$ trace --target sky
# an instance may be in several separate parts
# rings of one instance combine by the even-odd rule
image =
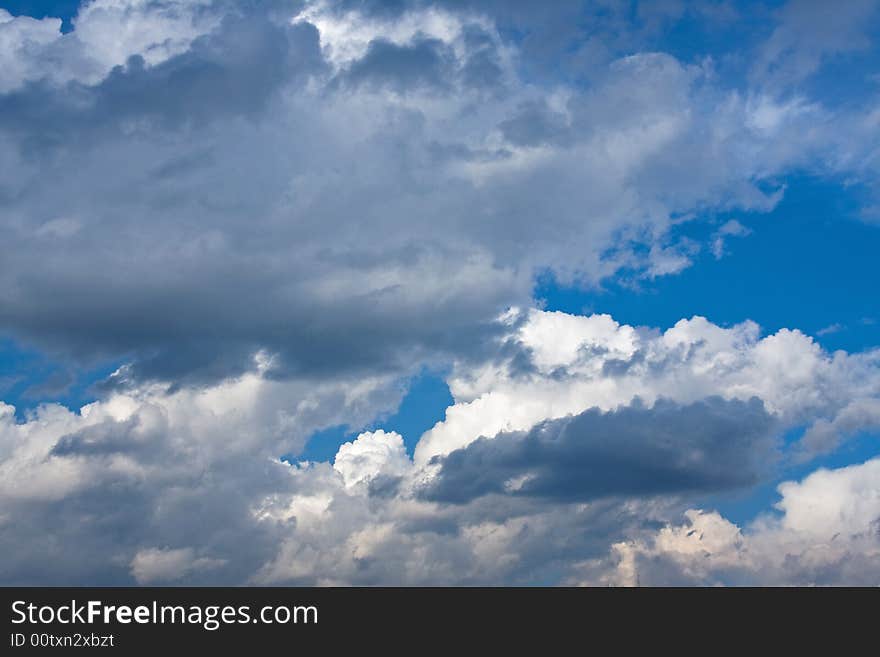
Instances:
[[[108,0],[41,2],[0,0],[0,544],[0,583],[10,585],[880,585],[880,334],[876,256],[880,246],[880,3],[871,0],[770,2],[562,0],[558,2],[311,0]]]

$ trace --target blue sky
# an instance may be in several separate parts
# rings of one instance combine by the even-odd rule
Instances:
[[[880,510],[880,310],[877,286],[880,83],[877,2],[600,2],[573,0],[546,6],[488,1],[241,3],[220,0],[12,2],[0,15],[0,319],[0,514],[30,529],[17,537],[0,528],[0,549],[11,555],[0,583],[343,584],[871,584],[880,582],[880,548],[870,531]]]
[[[724,256],[717,260],[710,251],[697,254],[695,264],[679,274],[633,284],[612,282],[599,291],[563,288],[550,281],[537,287],[536,296],[546,302],[546,309],[570,312],[603,312],[629,324],[667,328],[683,317],[702,315],[717,323],[728,325],[751,318],[770,333],[782,328],[798,328],[814,336],[828,350],[860,351],[880,344],[880,305],[876,293],[876,273],[872,258],[880,246],[880,230],[860,218],[864,190],[846,188],[840,182],[804,177],[788,178],[781,202],[769,213],[722,213],[703,223],[688,223],[681,226],[681,234],[701,236],[704,240],[724,222],[734,218],[752,231],[749,235],[729,238]]]
[[[9,0],[3,5],[11,14],[29,16],[36,18],[55,17],[60,18],[64,21],[65,29],[70,29],[71,20],[75,15],[80,4],[79,0]]]

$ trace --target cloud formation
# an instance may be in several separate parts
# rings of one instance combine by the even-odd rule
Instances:
[[[200,584],[869,583],[879,576],[877,459],[783,483],[779,508],[740,528],[704,505],[705,497],[772,481],[794,463],[808,463],[880,424],[880,350],[830,353],[796,327],[766,335],[750,320],[724,327],[696,315],[664,330],[620,324],[608,315],[576,315],[537,309],[532,290],[539,273],[583,287],[675,275],[708,253],[721,258],[731,240],[761,226],[717,219],[729,211],[768,212],[783,198],[786,177],[800,172],[869,187],[878,174],[876,96],[861,89],[845,102],[830,102],[815,91],[825,65],[870,49],[875,3],[856,2],[830,16],[822,4],[796,2],[765,16],[763,35],[730,55],[719,38],[699,57],[665,46],[663,32],[685,18],[711,34],[748,32],[748,19],[727,3],[554,3],[551,9],[528,2],[228,2],[224,0],[94,0],[82,6],[66,34],[56,18],[0,17],[0,331],[74,368],[109,362],[123,364],[97,388],[98,399],[78,410],[47,402],[17,417],[11,405],[0,404],[0,578],[4,584]],[[405,394],[403,381],[426,366],[444,371],[455,402],[423,436],[403,436],[380,425]],[[310,435],[341,424],[359,433],[328,462],[297,461]],[[708,226],[704,238],[682,238],[684,224]]]
[[[396,10],[317,3],[303,5],[98,0],[83,7],[68,34],[59,33],[57,20],[5,16],[0,28],[9,32],[8,76],[0,98],[4,221],[0,273],[0,321],[16,338],[80,363],[112,358],[131,362],[130,378],[207,383],[244,372],[260,348],[275,354],[276,376],[326,376],[338,371],[407,371],[409,364],[485,355],[496,315],[510,305],[528,305],[535,273],[550,270],[562,281],[592,285],[620,271],[653,278],[683,270],[696,258],[695,245],[678,241],[672,230],[682,219],[721,209],[770,209],[782,194],[775,177],[795,168],[815,167],[856,178],[873,176],[871,107],[826,108],[810,97],[722,85],[709,62],[690,63],[658,51],[609,56],[585,86],[555,78],[532,80],[524,70],[522,46],[498,28],[529,9],[489,3],[440,8],[406,3]],[[54,52],[64,52],[64,66],[54,65]],[[136,35],[117,46],[119,33]]]
[[[755,483],[773,455],[772,420],[756,397],[747,403],[714,397],[685,406],[659,400],[649,409],[640,403],[604,414],[596,408],[566,419],[543,421],[524,433],[479,439],[443,458],[440,472],[426,494],[430,499],[460,503],[482,495],[507,493],[561,501],[587,501],[604,497],[640,496],[699,491],[717,491]]]
[[[0,406],[0,543],[8,557],[0,573],[3,582],[29,584],[93,583],[177,581],[241,583],[272,554],[279,537],[259,520],[253,507],[265,498],[290,492],[292,483],[278,455],[299,452],[309,435],[322,428],[342,424],[363,425],[396,406],[402,391],[392,378],[364,378],[320,384],[266,379],[264,363],[257,371],[205,388],[182,388],[170,393],[161,385],[112,394],[75,412],[55,404],[43,405],[18,422],[10,405]]]
[[[799,331],[785,329],[762,338],[759,327],[751,321],[724,329],[700,317],[682,320],[664,332],[618,324],[608,315],[580,316],[534,310],[521,314],[514,311],[504,317],[511,331],[503,343],[503,355],[479,367],[453,372],[449,385],[457,403],[447,410],[445,419],[424,435],[415,451],[416,463],[428,463],[432,458],[469,445],[480,436],[492,437],[501,432],[525,431],[546,419],[558,419],[584,412],[594,406],[607,412],[639,400],[650,405],[662,398],[685,405],[714,395],[727,400],[759,399],[782,425],[792,428],[806,424],[812,426],[799,445],[809,457],[835,446],[817,438],[828,422],[849,423],[849,433],[876,426],[870,410],[880,394],[879,353],[876,349],[859,354],[827,353],[813,339]]]
[[[644,540],[614,544],[609,558],[581,564],[587,577],[580,582],[622,585],[793,585],[874,585],[880,578],[880,504],[878,498],[880,460],[874,459],[863,464],[832,470],[819,470],[799,482],[789,481],[778,486],[782,498],[775,506],[780,513],[763,515],[742,530],[716,512],[688,509],[684,525],[668,525]]]
[[[7,558],[0,577],[8,583],[140,583],[382,584],[473,584],[578,581],[632,583],[621,549],[642,559],[669,560],[655,545],[658,525],[688,537],[676,518],[706,496],[771,480],[778,465],[815,447],[812,438],[787,446],[780,439],[788,427],[806,423],[839,440],[874,417],[855,409],[875,405],[880,374],[875,354],[826,354],[804,335],[788,331],[759,339],[753,324],[724,329],[701,319],[683,321],[665,333],[619,325],[607,316],[584,317],[532,310],[523,321],[500,320],[508,336],[497,343],[496,369],[459,370],[449,380],[456,397],[443,422],[421,437],[411,460],[398,433],[371,429],[342,445],[332,462],[279,462],[278,454],[296,454],[313,431],[341,424],[362,428],[397,405],[402,392],[394,376],[323,383],[272,379],[267,361],[257,362],[257,371],[202,388],[148,385],[115,393],[76,412],[47,404],[17,423],[11,407],[3,407],[0,503],[3,510],[0,539]],[[817,474],[780,488],[788,518],[807,523],[812,502],[797,495],[833,475]],[[855,562],[845,570],[776,572],[774,581],[849,581],[858,577]],[[854,537],[872,526],[874,510],[845,495],[838,499]],[[729,561],[738,529],[716,514],[699,512],[689,522],[710,524]],[[858,485],[858,499],[870,500],[876,486],[866,465]],[[745,560],[737,582],[763,576]],[[813,550],[817,533],[797,534],[802,550]],[[875,571],[873,552],[865,552],[865,577]],[[789,372],[792,379],[767,375],[767,367]],[[659,393],[679,390],[677,401]]]

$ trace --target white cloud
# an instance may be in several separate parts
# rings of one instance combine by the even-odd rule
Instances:
[[[536,310],[504,317],[511,334],[496,365],[467,371],[462,363],[450,381],[457,400],[442,423],[422,437],[411,462],[400,434],[368,430],[340,448],[333,463],[283,464],[278,456],[297,452],[314,430],[339,424],[363,427],[394,406],[402,393],[393,378],[326,383],[266,379],[270,359],[262,357],[250,373],[212,385],[171,390],[155,384],[113,393],[75,413],[55,404],[43,406],[18,423],[10,406],[0,408],[0,541],[7,558],[1,575],[5,582],[93,582],[288,583],[530,583],[545,577],[595,577],[626,584],[628,563],[650,582],[641,561],[697,551],[688,532],[698,527],[716,556],[699,567],[688,564],[687,577],[713,579],[730,562],[742,578],[759,577],[765,564],[749,562],[737,546],[764,527],[762,536],[796,534],[805,553],[824,546],[824,528],[856,535],[872,522],[871,468],[854,478],[819,473],[799,484],[783,484],[783,521],[758,521],[742,532],[712,514],[693,515],[683,528],[670,522],[699,491],[747,483],[764,470],[750,464],[768,461],[765,406],[781,423],[810,422],[826,435],[854,431],[868,420],[877,396],[876,354],[826,354],[803,334],[786,330],[762,339],[752,323],[723,329],[699,318],[680,322],[664,333],[620,325],[608,316],[579,317]],[[487,461],[482,469],[458,473],[461,461],[442,466],[446,495],[431,495],[442,471],[426,460],[470,443],[481,435],[505,443],[501,461]],[[536,431],[561,430],[521,452],[517,436],[498,432],[538,424]],[[610,465],[575,491],[577,464],[598,460]],[[474,477],[455,501],[447,493],[455,476]],[[537,424],[595,407],[618,414],[591,411],[575,422]],[[654,488],[638,482],[645,467],[664,475]],[[568,469],[554,467],[561,447],[572,450]],[[650,537],[657,522],[670,523],[661,540]],[[761,401],[728,405],[714,397]],[[825,499],[813,526],[808,513]],[[804,450],[825,449],[805,438]],[[51,546],[68,545],[62,559]],[[601,432],[617,432],[618,440],[606,440]],[[520,456],[542,456],[528,465]]]
[[[27,17],[12,17],[5,9],[0,9],[0,59],[4,64],[0,69],[0,94],[17,88],[24,80],[38,79],[46,74],[43,63],[39,57],[34,57],[45,47],[61,37],[61,19],[48,18],[40,20]]]
[[[778,486],[782,499],[775,505],[782,515],[764,515],[742,530],[716,512],[687,510],[685,525],[667,525],[650,538],[615,544],[608,559],[585,563],[581,567],[590,574],[582,582],[620,585],[649,584],[715,584],[720,583],[778,585],[830,584],[875,585],[880,581],[880,458],[862,464],[833,470],[820,469],[799,482],[788,481]]]
[[[839,332],[845,329],[845,326],[839,323],[833,323],[821,329],[816,332],[818,336],[822,336],[834,334]]]
[[[0,576],[4,581],[93,582],[125,580],[128,564],[139,582],[186,577],[190,581],[242,581],[262,550],[272,550],[272,539],[262,534],[251,508],[263,497],[290,491],[286,467],[277,461],[280,454],[300,452],[307,437],[320,428],[342,424],[363,425],[397,405],[402,390],[394,380],[377,378],[322,383],[267,380],[259,370],[204,388],[187,387],[171,392],[159,384],[115,393],[74,412],[55,404],[43,405],[18,422],[10,405],[0,406],[0,542],[8,558]],[[155,552],[155,545],[187,545],[193,552]],[[63,556],[55,555],[53,545],[66,545]]]
[[[158,3],[151,0],[96,0],[82,5],[73,21],[75,36],[89,57],[97,62],[100,71],[107,72],[113,67],[124,63],[131,55],[141,55],[147,65],[155,65],[186,51],[194,39],[211,31],[219,24],[221,17],[213,6],[215,0],[166,0]]]
[[[720,259],[725,254],[726,240],[729,237],[742,237],[750,235],[752,231],[735,219],[727,221],[714,232],[711,247],[712,252],[716,259]]]
[[[866,413],[856,413],[854,403],[872,407],[880,396],[880,352],[870,351],[862,354],[826,353],[809,337],[796,330],[784,329],[762,338],[758,326],[750,321],[724,329],[700,317],[682,320],[663,333],[621,325],[606,315],[579,317],[560,312],[526,311],[522,325],[515,326],[509,338],[519,355],[470,371],[456,371],[449,384],[457,403],[447,410],[445,419],[424,435],[415,452],[415,461],[420,464],[464,446],[481,436],[492,437],[503,431],[524,431],[540,421],[576,414],[593,407],[609,410],[630,404],[636,397],[649,404],[662,397],[686,404],[715,394],[725,399],[762,399],[769,411],[787,426],[818,422],[801,444],[808,455],[827,450],[828,445],[813,438],[821,431],[840,435],[825,424],[825,418],[840,418],[834,429],[843,429],[844,418],[851,418],[846,433],[871,424]],[[522,358],[526,357],[534,369],[523,368]]]
[[[482,28],[501,46],[491,19],[475,14],[467,14],[447,10],[441,7],[414,7],[398,15],[387,16],[371,15],[356,10],[338,11],[333,2],[318,1],[307,4],[292,20],[308,22],[316,26],[321,34],[321,45],[325,56],[338,70],[365,56],[372,41],[381,39],[397,45],[407,45],[419,38],[431,38],[452,44],[460,57],[467,53],[463,39],[466,26],[477,26]]]
[[[334,469],[342,475],[346,486],[350,488],[369,483],[380,476],[398,477],[406,473],[411,468],[411,463],[406,453],[402,437],[398,433],[379,430],[374,432],[365,432],[358,435],[355,441],[345,443],[339,447],[333,465]]]
[[[186,51],[194,39],[215,29],[223,16],[217,12],[214,0],[166,0],[162,2],[147,0],[93,0],[82,4],[73,20],[74,30],[65,34],[61,32],[62,19],[51,17],[36,19],[26,16],[13,16],[0,8],[0,58],[4,62],[0,72],[0,94],[15,91],[28,82],[46,81],[60,86],[72,81],[90,85],[98,84],[114,67],[124,65],[130,56],[140,55],[148,66],[159,64]]]

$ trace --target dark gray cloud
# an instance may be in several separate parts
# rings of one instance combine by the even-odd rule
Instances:
[[[305,81],[306,76],[319,72],[324,64],[320,53],[317,29],[307,23],[282,26],[261,14],[225,17],[216,31],[195,39],[186,52],[148,68],[142,56],[137,54],[111,70],[99,84],[92,86],[73,81],[59,89],[45,81],[31,82],[10,94],[0,94],[0,129],[16,134],[25,157],[36,158],[60,148],[87,148],[90,141],[122,132],[132,137],[132,127],[143,121],[136,131],[202,126],[223,117],[253,115],[265,109],[271,96],[281,85]]]
[[[441,40],[428,38],[421,38],[408,45],[398,45],[382,39],[376,39],[371,42],[365,55],[353,63],[341,76],[342,83],[349,86],[387,87],[397,92],[415,91],[424,88],[432,88],[439,91],[448,87],[448,77],[453,66],[453,58]]]
[[[443,6],[442,30],[424,17],[406,37],[389,15],[424,4],[358,5],[371,19],[319,37],[315,24],[289,22],[299,8],[280,3],[206,3],[197,10],[205,31],[159,62],[137,52],[102,75],[60,80],[28,69],[25,82],[0,97],[0,207],[6,220],[0,226],[0,331],[76,365],[102,359],[130,362],[126,377],[186,384],[210,382],[248,370],[258,350],[274,353],[274,376],[328,377],[340,372],[406,372],[422,363],[483,358],[494,349],[497,313],[530,302],[534,272],[550,269],[564,281],[597,281],[625,267],[639,275],[654,270],[650,246],[663,243],[672,217],[717,204],[766,207],[770,201],[754,182],[800,162],[811,146],[790,137],[805,133],[796,124],[771,136],[750,133],[748,107],[707,84],[695,85],[699,72],[664,54],[640,54],[602,67],[593,87],[563,86],[551,104],[538,80],[564,84],[558,77],[535,78],[521,68],[538,32],[549,30],[565,43],[558,26],[593,10],[578,3],[554,3],[552,12],[529,3],[457,3]],[[73,30],[57,48],[86,47]],[[331,41],[354,30],[351,53]],[[839,139],[839,131],[815,139]]]
[[[137,433],[137,420],[105,423],[61,438],[46,458],[72,462],[72,466],[85,468],[92,480],[87,488],[54,500],[42,500],[34,504],[9,502],[4,509],[14,519],[15,531],[0,531],[0,547],[7,556],[0,570],[0,580],[7,584],[46,585],[80,584],[111,585],[132,584],[130,561],[141,546],[196,545],[201,554],[236,555],[209,572],[192,574],[193,579],[202,583],[239,582],[273,554],[273,545],[279,540],[270,527],[259,524],[250,512],[250,505],[262,494],[280,491],[289,483],[267,462],[246,462],[240,456],[213,462],[210,474],[200,475],[183,464],[172,443],[172,437],[161,432]],[[127,474],[113,468],[120,459],[130,459],[134,471]]]
[[[533,101],[520,106],[518,113],[514,116],[502,122],[499,126],[505,136],[511,143],[522,146],[535,146],[545,144],[563,144],[571,138],[567,136],[566,118],[558,112],[552,111],[544,101]]]
[[[527,432],[503,433],[491,439],[483,437],[437,461],[442,464],[438,479],[422,493],[430,500],[462,503],[490,493],[535,497],[562,502],[587,501],[605,497],[637,497],[718,491],[754,484],[772,461],[775,422],[756,397],[748,402],[711,397],[685,406],[662,399],[650,408],[638,404],[605,413],[595,408],[573,417],[542,422]]]
[[[421,120],[417,113],[402,117],[358,154],[344,152],[352,145],[328,142],[319,98],[296,101],[308,79],[329,75],[314,25],[274,19],[253,5],[227,15],[215,30],[194,40],[185,52],[150,67],[136,54],[94,86],[73,81],[59,87],[42,80],[0,97],[0,132],[13,142],[23,168],[0,182],[0,198],[7,212],[28,217],[26,224],[6,224],[1,277],[9,283],[0,315],[0,329],[61,358],[129,360],[126,377],[191,383],[213,381],[253,368],[253,355],[262,348],[277,354],[274,375],[321,377],[340,370],[369,372],[407,370],[421,360],[479,351],[495,332],[491,320],[511,301],[526,300],[526,279],[507,281],[477,249],[425,242],[421,220],[409,231],[402,230],[412,209],[387,210],[389,188],[404,188],[401,200],[412,205],[412,175],[398,150]],[[444,43],[426,38],[402,47],[377,39],[343,76],[351,85],[402,89],[444,85],[450,56]],[[440,294],[420,293],[418,279],[453,278],[471,256],[484,260],[475,270],[488,275],[486,283],[464,281]],[[291,191],[292,181],[315,177],[301,192]],[[347,170],[351,158],[362,159],[363,171]],[[332,278],[336,290],[320,290]],[[49,184],[49,194],[34,191]]]

